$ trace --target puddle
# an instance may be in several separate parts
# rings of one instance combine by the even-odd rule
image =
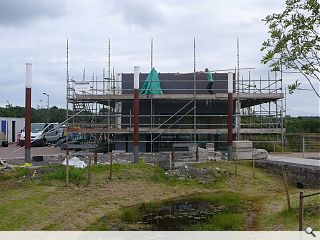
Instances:
[[[139,223],[148,224],[151,226],[152,230],[161,231],[175,231],[184,230],[185,227],[201,222],[205,222],[209,216],[221,211],[221,208],[212,206],[208,203],[203,201],[195,202],[191,202],[180,200],[181,201],[163,204],[155,211],[142,216],[140,219]]]

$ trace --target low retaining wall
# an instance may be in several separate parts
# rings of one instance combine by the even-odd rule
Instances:
[[[269,173],[278,175],[282,177],[285,170],[287,177],[288,181],[293,184],[300,188],[320,188],[320,167],[315,166],[298,164],[292,163],[281,162],[268,160],[260,160],[256,162],[256,166],[265,169]]]

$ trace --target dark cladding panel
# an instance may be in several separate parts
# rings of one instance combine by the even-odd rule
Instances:
[[[163,73],[159,73],[160,84],[164,94],[180,94],[193,93],[194,83],[193,79],[194,77],[193,73],[185,74]],[[227,93],[227,83],[228,73],[213,73],[213,79],[214,79],[212,88],[214,93]],[[206,73],[196,73],[196,93],[202,94],[204,93],[208,93],[206,89],[208,83]],[[122,76],[122,89],[123,94],[132,93],[133,87],[133,74],[123,73]],[[140,73],[140,88],[141,88],[148,74],[146,73]]]
[[[193,113],[192,107],[195,104],[189,100],[178,100],[158,99],[153,101],[153,115],[158,115],[154,120],[155,124],[160,124],[183,108],[189,101],[190,103],[184,109],[179,112],[180,116],[189,112],[189,117],[184,117],[180,122],[187,122],[189,123],[193,121],[193,117],[190,117]],[[192,73],[188,74],[159,73],[160,84],[164,94],[193,94],[194,82]],[[212,117],[213,115],[227,115],[227,101],[216,100],[198,101],[196,102],[197,108],[196,106],[197,121],[204,123],[212,123],[220,120],[221,118]],[[227,93],[228,73],[213,73],[213,86],[212,88],[214,93]],[[140,116],[139,120],[142,127],[150,127],[151,118],[151,100],[140,101]],[[133,115],[133,101],[122,101],[122,128],[132,127],[133,119],[126,115]],[[207,77],[205,73],[198,73],[196,77],[197,94],[209,94],[206,88],[208,83]],[[129,94],[133,92],[133,74],[122,74],[122,94]],[[142,86],[148,74],[144,73],[140,73],[140,87]],[[211,115],[211,117],[202,116],[200,115]]]

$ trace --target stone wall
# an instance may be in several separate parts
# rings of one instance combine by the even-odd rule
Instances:
[[[282,162],[267,160],[256,161],[256,166],[265,169],[269,173],[278,175],[282,177],[285,170],[287,176],[288,182],[298,187],[303,188],[320,188],[320,167],[308,165],[303,165],[299,164]]]

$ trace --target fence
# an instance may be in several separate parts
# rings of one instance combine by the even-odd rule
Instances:
[[[302,153],[309,152],[320,152],[320,134],[314,133],[307,133],[309,134],[303,133],[294,133],[290,134],[286,134],[286,142],[285,146],[290,150],[294,152],[304,152]]]

